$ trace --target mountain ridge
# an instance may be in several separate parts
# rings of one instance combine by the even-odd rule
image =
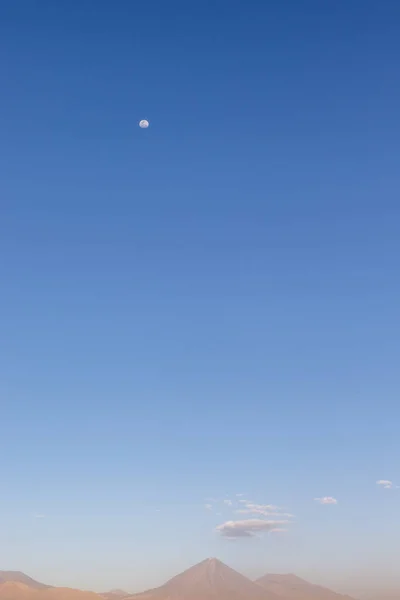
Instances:
[[[69,588],[53,587],[49,586],[42,588],[33,587],[19,581],[9,581],[0,582],[0,600],[100,600],[102,597],[94,592],[90,592]]]
[[[0,571],[0,584],[8,582],[21,583],[35,589],[46,589],[52,587],[47,585],[46,585],[37,581],[20,571]]]
[[[343,595],[321,586],[313,584],[293,574],[280,575],[276,574],[268,574],[257,579],[255,582],[266,590],[276,594],[282,600],[355,600],[347,595]]]

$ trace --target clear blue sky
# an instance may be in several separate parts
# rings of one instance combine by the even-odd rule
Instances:
[[[399,457],[400,243],[399,105],[400,3],[396,0],[177,1],[3,0],[0,7],[0,71],[1,317],[0,356],[1,422],[0,569],[19,569],[50,583],[105,589],[118,586],[134,590],[153,585],[206,556],[216,556],[249,574],[289,570],[327,583],[370,570],[389,576],[398,557],[400,491],[377,489],[376,479],[400,480]],[[278,504],[296,515],[286,534],[230,542],[215,533],[215,527],[238,516],[227,506],[205,510],[206,497],[232,498],[243,492],[254,502]],[[333,495],[339,504],[320,506],[313,499]],[[151,120],[148,131],[136,126],[142,117]]]

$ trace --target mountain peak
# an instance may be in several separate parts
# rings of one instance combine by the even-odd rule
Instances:
[[[189,569],[187,570],[196,569],[205,569],[209,572],[213,572],[219,569],[231,569],[221,561],[219,559],[212,557],[213,558],[208,558],[201,562],[195,565]]]
[[[135,596],[136,600],[181,600],[277,600],[275,594],[270,594],[261,587],[215,558],[208,558],[197,564],[171,579],[161,587]]]

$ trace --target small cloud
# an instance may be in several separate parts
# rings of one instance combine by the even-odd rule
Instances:
[[[281,517],[294,518],[294,515],[290,513],[274,512],[258,509],[239,509],[234,511],[237,514],[258,514],[260,515],[272,517],[272,516],[277,517]]]
[[[275,505],[265,504],[257,504],[250,502],[244,503],[245,508],[239,509],[235,512],[239,514],[249,514],[265,516],[267,517],[272,516],[289,516],[287,517],[293,516],[286,513],[282,513],[280,508]]]
[[[217,527],[216,530],[221,536],[229,538],[254,537],[257,533],[270,532],[275,529],[280,528],[280,525],[285,525],[289,523],[286,520],[278,521],[258,519],[247,519],[249,520],[237,521],[229,521]]]
[[[392,489],[394,486],[392,481],[388,480],[378,480],[376,483],[377,485],[382,487],[386,489]],[[398,487],[397,485],[396,487]]]
[[[335,505],[338,503],[337,499],[336,499],[332,497],[323,497],[321,498],[315,498],[315,501],[322,505]]]
[[[236,497],[240,498],[244,496],[244,494],[243,493],[239,493],[235,495],[237,496]]]
[[[261,510],[268,511],[275,510],[280,510],[278,506],[274,505],[264,504],[255,504],[250,502],[246,504],[247,509]]]
[[[227,499],[226,499],[222,502],[228,506],[232,506],[233,504],[231,500]]]
[[[204,506],[206,510],[212,510],[213,508],[212,504],[205,504],[205,506]]]
[[[45,515],[43,514],[35,514],[32,516],[36,519],[44,519],[45,517]]]

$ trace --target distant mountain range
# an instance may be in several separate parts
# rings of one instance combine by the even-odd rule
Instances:
[[[99,600],[100,596],[93,592],[88,592],[66,588],[61,588],[49,586],[36,581],[21,572],[11,571],[0,571],[0,600]]]
[[[138,594],[130,594],[120,589],[100,594],[67,588],[52,587],[38,582],[20,572],[8,571],[0,571],[0,600],[353,600],[349,597],[341,595],[322,587],[308,583],[294,575],[266,575],[254,582],[227,566],[217,559],[207,559],[171,579],[161,586]]]
[[[121,600],[126,597],[130,595],[129,593],[123,590],[117,589],[113,589],[108,592],[102,593],[99,595],[106,600]]]

